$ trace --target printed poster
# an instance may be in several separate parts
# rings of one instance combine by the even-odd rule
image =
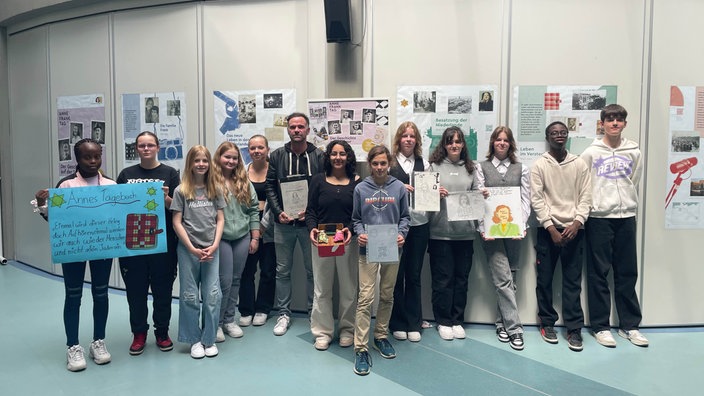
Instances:
[[[578,155],[586,149],[597,136],[603,135],[600,119],[600,113],[605,105],[617,103],[617,87],[613,85],[601,86],[523,86],[515,87],[513,101],[514,123],[512,129],[518,144],[520,162],[530,165],[547,150],[545,138],[545,129],[551,122],[560,121],[567,126],[569,134],[567,149],[572,153]]]
[[[75,173],[76,163],[74,156],[74,145],[83,138],[92,138],[100,143],[103,148],[103,164],[109,163],[105,150],[106,130],[104,96],[100,94],[89,94],[91,95],[63,96],[57,98],[58,139],[56,143],[58,163],[58,177],[62,178]]]
[[[139,133],[147,131],[155,133],[159,139],[159,146],[158,160],[182,172],[184,160],[189,147],[186,140],[186,109],[185,92],[166,92],[162,93],[122,94],[123,140],[124,148],[122,162],[122,168],[140,163],[136,148],[136,138]]]
[[[391,137],[389,128],[388,99],[378,98],[371,98],[367,99],[331,99],[309,100],[308,104],[311,123],[311,131],[308,137],[308,141],[324,150],[329,142],[335,140],[343,140],[348,142],[354,151],[357,162],[366,162],[368,153],[374,146],[383,144],[390,148]]]
[[[665,229],[702,229],[704,216],[704,158],[701,151],[702,138],[704,134],[704,87],[684,86],[672,86],[670,96],[670,118],[668,138],[668,163],[666,185],[667,192],[664,203],[665,211]]]
[[[503,238],[523,238],[525,229],[525,220],[523,216],[521,204],[520,187],[487,187],[489,194],[485,201],[485,213],[483,219],[485,237],[498,239]]]
[[[367,261],[371,263],[395,263],[399,261],[399,252],[397,239],[398,235],[398,226],[395,224],[384,224],[380,225],[366,225],[367,234],[368,238],[366,247]]]
[[[244,164],[252,162],[248,150],[248,140],[253,136],[259,134],[266,136],[272,151],[289,141],[286,126],[286,117],[296,111],[296,93],[294,89],[273,89],[271,90],[224,91],[213,91],[214,99],[213,104],[214,108],[215,128],[209,133],[215,138],[216,146],[223,142],[228,141],[237,145],[240,149]]]
[[[465,135],[466,145],[470,159],[484,158],[488,151],[489,137],[498,124],[499,91],[496,85],[479,85],[477,86],[399,86],[397,94],[397,124],[407,121],[412,121],[417,125],[423,138],[423,156],[427,159],[438,144],[445,129],[451,126],[460,127]]]
[[[131,184],[49,189],[49,196],[47,200],[52,260],[56,263],[77,262],[95,259],[113,258],[167,252],[164,195],[161,188],[162,183],[150,182]]]

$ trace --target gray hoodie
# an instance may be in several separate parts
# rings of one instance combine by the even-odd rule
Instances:
[[[409,230],[410,218],[406,186],[402,182],[390,175],[384,185],[380,186],[375,183],[372,176],[368,176],[354,188],[354,203],[352,217],[352,224],[356,235],[366,234],[364,225],[398,224],[399,234],[405,238]]]

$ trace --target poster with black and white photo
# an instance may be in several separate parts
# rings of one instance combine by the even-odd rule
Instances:
[[[57,176],[61,178],[75,173],[76,161],[73,154],[74,145],[83,138],[92,138],[100,143],[103,148],[103,164],[109,163],[105,150],[106,132],[104,95],[100,94],[88,94],[90,95],[62,96],[57,98],[58,137],[56,146],[58,162]]]

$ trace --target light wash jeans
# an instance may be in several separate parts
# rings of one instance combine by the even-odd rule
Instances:
[[[219,283],[219,251],[214,252],[214,260],[207,262],[200,262],[197,257],[192,255],[183,244],[179,242],[177,250],[179,271],[180,292],[179,313],[179,326],[178,341],[191,344],[199,342],[206,346],[214,345],[219,316],[222,296]],[[200,325],[201,317],[201,306],[200,299],[202,299],[202,329]]]
[[[301,249],[302,256],[307,278],[306,288],[307,294],[307,312],[311,313],[313,302],[313,292],[314,288],[312,267],[311,246],[307,227],[275,223],[274,228],[274,240],[275,244],[277,265],[276,266],[276,305],[279,309],[279,314],[291,315],[290,305],[292,297],[291,272],[293,265],[294,250],[297,240]]]
[[[245,236],[236,240],[228,240],[222,239],[219,246],[220,259],[219,274],[220,287],[222,292],[222,300],[219,318],[219,324],[233,323],[236,315],[240,284],[242,275],[248,256],[248,252],[251,238],[248,232]]]

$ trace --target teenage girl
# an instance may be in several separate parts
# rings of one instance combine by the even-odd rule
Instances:
[[[133,336],[133,341],[129,349],[130,355],[139,355],[144,351],[147,334],[149,328],[147,299],[150,286],[153,298],[153,310],[152,315],[156,343],[161,351],[170,351],[174,347],[168,333],[170,322],[173,285],[177,271],[177,261],[176,252],[177,238],[173,229],[170,207],[174,191],[180,182],[179,174],[175,169],[158,161],[159,145],[158,137],[153,132],[145,131],[137,135],[136,148],[141,163],[123,169],[117,179],[117,184],[159,181],[163,182],[164,201],[166,209],[166,222],[167,252],[155,254],[120,258],[120,269],[125,286],[130,316],[130,325]]]
[[[495,239],[491,237],[486,225],[482,221],[479,228],[483,239],[483,245],[492,275],[492,279],[497,293],[497,309],[496,332],[499,341],[508,343],[515,351],[524,349],[523,328],[518,313],[518,309],[516,301],[516,273],[519,264],[520,244],[524,235],[503,239]],[[489,151],[485,161],[481,162],[477,168],[477,177],[480,187],[497,187],[512,186],[520,188],[522,218],[525,231],[525,223],[530,213],[530,191],[529,170],[527,166],[518,162],[516,157],[517,145],[510,128],[503,126],[498,126],[493,132],[490,138]]]
[[[260,326],[264,325],[273,306],[275,293],[276,259],[273,232],[274,220],[269,221],[270,226],[265,229],[260,223],[260,233],[261,237],[258,250],[248,256],[242,276],[239,294],[239,311],[241,315],[239,322],[240,326]],[[249,139],[248,146],[249,154],[252,160],[247,169],[248,178],[254,187],[259,203],[259,219],[262,220],[264,216],[270,215],[271,211],[265,211],[266,195],[265,189],[269,150],[268,140],[262,135],[254,135]],[[259,263],[259,281],[255,296],[255,275],[257,271],[257,263]]]
[[[222,176],[222,189],[227,205],[224,211],[225,223],[223,234],[220,246],[220,260],[219,273],[220,285],[223,295],[216,338],[216,342],[225,342],[225,333],[234,338],[243,337],[243,331],[235,321],[241,277],[248,255],[257,252],[259,245],[259,215],[257,193],[248,179],[241,159],[239,148],[232,142],[223,142],[216,150],[213,163],[214,171]]]
[[[388,173],[393,160],[390,151],[384,146],[375,146],[369,152],[367,158],[371,175],[367,177],[355,187],[353,203],[352,224],[360,246],[359,263],[359,287],[358,302],[355,319],[355,330],[354,337],[355,359],[354,373],[364,376],[370,372],[371,361],[368,351],[368,342],[371,318],[371,309],[374,299],[377,274],[380,274],[379,287],[379,302],[376,314],[376,324],[373,332],[374,348],[378,350],[383,358],[392,359],[397,354],[387,338],[388,328],[393,302],[393,293],[398,271],[398,262],[391,263],[367,262],[366,246],[368,242],[367,225],[393,224],[398,226],[397,245],[402,248],[409,229],[410,219],[407,191],[403,183]]]
[[[218,352],[215,341],[222,295],[219,284],[219,255],[218,248],[223,231],[225,202],[220,189],[217,175],[210,171],[212,161],[210,153],[206,147],[197,144],[188,151],[182,183],[176,188],[171,206],[174,229],[179,239],[177,251],[179,271],[180,292],[178,341],[191,344],[191,356],[195,359],[217,356]],[[200,327],[201,311],[201,298],[203,302],[202,306],[203,328]]]
[[[78,340],[80,308],[85,274],[86,262],[61,263],[65,289],[65,296],[63,316],[68,349],[67,354],[67,370],[72,371],[80,371],[86,368],[86,362],[83,349]],[[110,363],[111,355],[107,350],[104,342],[106,325],[108,313],[108,286],[112,265],[112,259],[89,260],[93,306],[93,341],[90,345],[89,353],[94,362],[100,365]],[[112,185],[116,183],[99,172],[102,164],[102,146],[92,139],[83,139],[74,144],[74,154],[77,161],[77,173],[68,176],[59,181],[56,188],[67,188],[106,185]],[[47,188],[37,192],[33,203],[41,215],[48,221],[48,211],[46,203],[49,195]]]

